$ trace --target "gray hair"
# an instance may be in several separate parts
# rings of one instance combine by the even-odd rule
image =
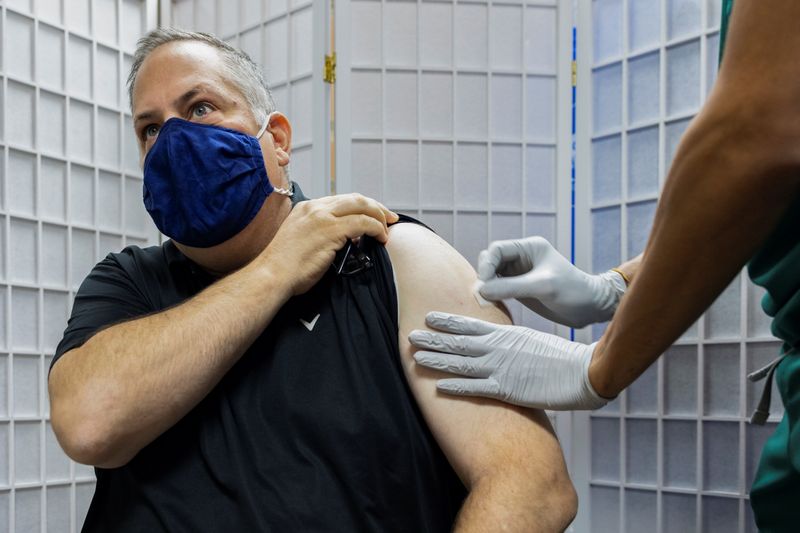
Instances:
[[[275,111],[275,104],[268,86],[257,64],[244,52],[210,34],[199,32],[194,32],[173,28],[158,28],[139,39],[127,81],[129,104],[133,109],[133,90],[137,75],[142,64],[148,55],[159,46],[176,41],[195,41],[207,44],[215,48],[221,55],[227,72],[232,82],[239,90],[249,106],[252,114],[259,126],[265,121],[269,113]]]

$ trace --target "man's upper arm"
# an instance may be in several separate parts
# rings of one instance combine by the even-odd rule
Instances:
[[[81,285],[76,295],[68,323],[51,364],[51,370],[62,356],[71,350],[80,347],[92,336],[104,327],[146,314],[152,311],[151,307],[117,260],[110,255],[95,266]]]
[[[387,246],[396,277],[399,305],[399,325],[400,349],[404,371],[417,402],[438,443],[465,484],[470,487],[482,476],[493,471],[515,470],[534,484],[562,477],[566,471],[560,446],[544,413],[501,403],[494,400],[457,398],[437,392],[436,381],[445,375],[415,364],[413,357],[415,350],[406,339],[413,329],[425,329],[425,313],[434,310],[463,314],[498,323],[510,323],[510,319],[499,306],[481,307],[471,292],[477,278],[473,269],[451,246],[427,229],[414,224],[398,224],[391,228]]]

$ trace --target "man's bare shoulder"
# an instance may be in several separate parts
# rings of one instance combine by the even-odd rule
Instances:
[[[507,312],[502,304],[497,304],[481,307],[473,294],[473,289],[477,280],[477,274],[467,260],[447,242],[432,231],[418,224],[404,223],[392,226],[389,231],[389,240],[386,246],[392,261],[402,304],[401,308],[411,313],[425,308],[425,312],[433,310],[469,313],[497,323],[511,323]]]

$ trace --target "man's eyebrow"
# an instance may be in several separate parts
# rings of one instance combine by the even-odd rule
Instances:
[[[199,94],[204,93],[218,94],[212,89],[203,85],[199,85],[187,91],[176,99],[173,103],[173,105],[179,108],[183,107],[187,102],[191,100]],[[135,124],[143,120],[152,119],[157,113],[154,111],[146,111],[136,115],[134,122]]]
[[[183,94],[174,101],[173,105],[178,108],[182,108],[185,104],[199,94],[203,92],[207,92],[209,88],[202,86],[196,86]]]
[[[139,122],[144,120],[148,120],[154,117],[156,113],[152,111],[147,111],[139,114],[138,113],[134,120],[134,125]]]

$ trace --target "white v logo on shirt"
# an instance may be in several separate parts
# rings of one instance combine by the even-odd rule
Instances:
[[[309,323],[301,318],[299,320],[304,327],[309,331],[311,331],[314,329],[315,325],[318,320],[321,314],[317,314]]]

